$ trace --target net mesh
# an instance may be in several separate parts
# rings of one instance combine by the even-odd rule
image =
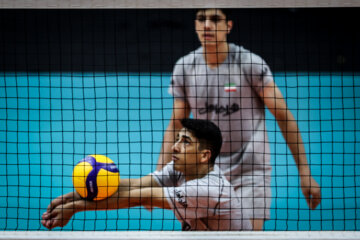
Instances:
[[[126,10],[22,10],[0,9],[0,166],[0,230],[46,230],[41,224],[41,217],[51,200],[60,195],[73,191],[72,172],[75,164],[89,154],[103,154],[115,161],[122,179],[142,177],[156,170],[164,135],[172,115],[174,100],[171,91],[174,67],[179,58],[198,48],[200,44],[194,30],[195,10],[174,9]],[[359,8],[335,9],[318,8],[314,9],[233,9],[231,13],[234,25],[227,41],[243,47],[264,58],[272,72],[274,81],[280,90],[299,127],[312,175],[321,187],[322,202],[315,210],[310,210],[302,193],[296,164],[276,120],[269,110],[265,110],[266,128],[271,156],[271,200],[269,220],[265,221],[263,230],[358,230],[360,226],[359,211],[360,88],[359,33],[355,27]],[[155,208],[151,211],[141,207],[109,211],[80,212],[74,215],[63,230],[181,230],[182,226],[173,211]],[[208,115],[215,114],[217,119],[233,110],[232,106],[213,105],[195,107],[192,117],[205,108]],[[195,95],[188,95],[192,100],[205,96],[211,98],[209,92],[196,90]],[[227,92],[232,86],[219,85],[217,91]],[[241,106],[243,111],[254,111],[255,106]],[[264,153],[263,148],[256,148],[251,153]],[[231,121],[245,121],[243,114]],[[231,138],[228,144],[244,144]],[[263,177],[265,173],[252,173],[252,179],[256,174]],[[245,135],[247,129],[237,129]],[[257,190],[250,186],[252,195]],[[189,85],[194,89],[199,85]],[[202,85],[206,90],[210,85]],[[182,63],[183,69],[189,67]],[[238,72],[239,79],[244,77]],[[251,99],[259,97],[251,95]]]

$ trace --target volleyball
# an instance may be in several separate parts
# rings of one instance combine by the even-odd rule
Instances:
[[[78,163],[74,168],[72,178],[73,176],[73,184],[76,190],[80,196],[88,200],[95,200],[95,201],[104,199],[110,196],[116,192],[119,186],[120,180],[119,171],[114,162],[109,158],[103,155],[89,155]]]

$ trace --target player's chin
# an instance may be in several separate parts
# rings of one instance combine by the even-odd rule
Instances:
[[[206,39],[202,41],[202,45],[205,46],[213,46],[217,45],[217,41],[215,40],[206,40]]]
[[[175,163],[174,164],[174,170],[181,172],[184,172],[183,164]]]

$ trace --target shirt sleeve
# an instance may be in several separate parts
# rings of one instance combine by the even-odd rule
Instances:
[[[195,219],[206,218],[214,216],[217,212],[216,207],[217,209],[220,194],[219,193],[220,190],[218,185],[216,186],[209,186],[209,183],[204,184],[204,182],[196,180],[187,182],[179,187],[170,187],[164,188],[165,195],[177,218],[185,220],[188,219]]]
[[[249,60],[248,64],[246,64],[247,71],[247,76],[250,83],[253,88],[259,93],[265,86],[274,81],[272,73],[269,67],[265,61],[262,58],[255,54],[251,53],[248,60]]]
[[[158,171],[156,171],[150,174],[161,187],[167,187],[176,186],[180,180],[182,175],[181,174],[180,172],[174,170],[173,166],[173,162],[169,162],[162,170]]]
[[[184,58],[180,58],[177,62],[174,67],[171,79],[170,85],[168,89],[168,93],[177,99],[185,100],[185,82],[184,84],[185,78],[185,63]]]

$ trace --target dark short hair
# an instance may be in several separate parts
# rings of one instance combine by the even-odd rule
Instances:
[[[231,15],[232,13],[232,9],[228,8],[213,8],[215,9],[220,10],[226,17],[226,19],[227,21],[232,20],[232,16]],[[212,8],[208,8],[206,9],[196,9],[195,14],[195,15],[200,11],[204,11],[208,9],[212,9]]]
[[[187,118],[181,120],[182,126],[188,130],[196,137],[200,144],[199,148],[201,150],[205,149],[209,149],[211,152],[210,164],[214,164],[216,158],[219,154],[222,146],[222,137],[220,129],[212,122],[207,120],[195,119],[191,119]]]

